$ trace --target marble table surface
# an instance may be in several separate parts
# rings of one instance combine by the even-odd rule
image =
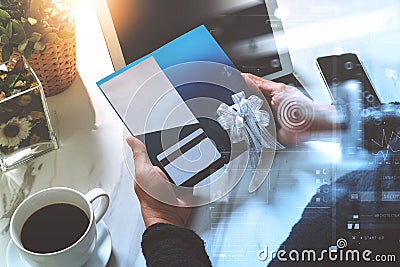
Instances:
[[[1,174],[0,182],[0,266],[6,266],[5,256],[9,238],[9,220],[17,205],[29,195],[42,189],[55,186],[65,186],[77,189],[84,193],[95,187],[101,187],[111,195],[110,207],[104,219],[110,231],[113,245],[112,253],[108,266],[146,266],[140,247],[141,235],[145,229],[141,216],[138,202],[133,189],[132,167],[125,157],[131,156],[124,141],[127,133],[119,119],[96,86],[95,82],[113,72],[112,66],[96,15],[92,1],[76,1],[77,49],[78,76],[70,88],[63,92],[47,99],[60,148],[14,170]],[[225,197],[213,203],[194,209],[189,224],[206,242],[206,247],[214,266],[265,266],[266,262],[257,261],[257,252],[265,246],[276,247],[286,238],[292,226],[299,219],[303,209],[320,185],[330,182],[345,172],[352,170],[365,163],[363,159],[354,158],[350,161],[342,155],[339,142],[330,140],[305,143],[278,153],[264,184],[253,194],[248,193],[249,178],[245,175],[234,189]],[[279,0],[278,4],[281,9],[288,43],[295,69],[305,83],[311,95],[318,101],[329,102],[329,98],[315,67],[315,58],[320,55],[352,51],[357,51],[371,73],[375,85],[382,87],[391,80],[378,78],[385,69],[400,71],[400,67],[393,54],[399,46],[400,4],[396,1],[371,1],[353,0],[329,1],[313,0],[301,1]],[[400,97],[398,93],[386,92],[385,98],[392,100]]]

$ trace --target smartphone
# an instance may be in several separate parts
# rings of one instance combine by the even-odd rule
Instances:
[[[333,101],[340,99],[338,98],[345,99],[347,94],[350,86],[361,88],[359,100],[362,101],[362,108],[365,109],[369,107],[374,107],[380,105],[381,102],[364,68],[357,55],[352,53],[345,53],[347,54],[326,56],[317,58],[317,65],[320,73],[324,79],[325,84],[328,88],[330,95]]]

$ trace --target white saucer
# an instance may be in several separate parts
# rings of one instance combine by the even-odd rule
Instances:
[[[96,245],[93,253],[90,259],[82,267],[105,267],[110,257],[112,249],[111,241],[111,237],[110,233],[106,224],[101,220],[96,226],[97,232],[97,236]],[[22,257],[19,253],[18,249],[10,239],[7,250],[6,257],[7,266],[12,267],[18,266],[19,267],[31,267]]]

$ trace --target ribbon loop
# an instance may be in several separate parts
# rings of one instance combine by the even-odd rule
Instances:
[[[263,102],[263,100],[252,94],[247,100],[245,97],[245,93],[242,91],[231,96],[235,105],[229,106],[222,102],[217,111],[218,116],[217,120],[224,129],[230,131],[230,136],[233,143],[237,143],[244,140],[250,145],[250,165],[255,168],[258,164],[261,154],[262,147],[279,150],[285,147],[277,141],[269,132],[266,128],[270,123],[270,114],[266,111],[261,109]]]

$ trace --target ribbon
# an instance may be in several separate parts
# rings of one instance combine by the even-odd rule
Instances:
[[[270,122],[270,114],[264,110],[260,110],[263,103],[263,100],[252,94],[247,100],[245,97],[245,93],[243,91],[232,95],[232,99],[235,105],[229,106],[222,102],[217,111],[218,116],[217,120],[225,130],[229,130],[231,139],[234,144],[244,140],[250,145],[250,166],[255,168],[258,164],[261,154],[262,147],[279,150],[284,149],[284,146],[277,141],[268,131],[266,128]]]

